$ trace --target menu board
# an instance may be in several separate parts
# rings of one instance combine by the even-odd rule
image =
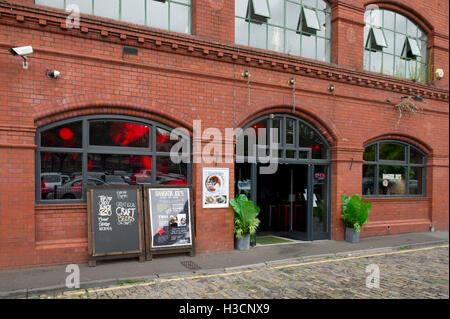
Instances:
[[[202,198],[203,204],[203,208],[224,208],[229,207],[229,168],[203,168],[203,194]]]
[[[130,254],[138,255],[143,254],[143,235],[142,228],[143,221],[141,199],[142,201],[141,188],[133,186],[119,186],[93,186],[88,188],[88,200],[89,252],[91,257],[108,256],[116,256]]]
[[[151,229],[150,235],[151,249],[179,248],[192,246],[193,241],[192,236],[192,218],[191,209],[190,188],[177,186],[173,187],[167,186],[153,187],[146,188],[148,199],[147,203],[148,209],[147,219],[151,222],[146,227]]]

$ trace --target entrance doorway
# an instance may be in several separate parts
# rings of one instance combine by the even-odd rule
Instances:
[[[274,174],[262,174],[260,168],[266,165],[255,162],[236,163],[235,170],[235,194],[245,194],[261,208],[258,218],[262,220],[256,236],[272,235],[301,240],[309,240],[330,239],[330,169],[328,145],[321,135],[311,126],[299,119],[284,115],[276,115],[276,116],[260,119],[248,127],[278,128],[279,134],[278,168]]]

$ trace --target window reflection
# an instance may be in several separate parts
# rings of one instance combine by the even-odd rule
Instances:
[[[362,191],[363,195],[424,195],[424,186],[425,156],[417,149],[407,144],[403,144],[388,141],[384,142],[378,142],[365,148],[363,156],[364,161],[362,179]]]
[[[364,35],[365,51],[371,54],[364,54],[364,68],[369,71],[376,72],[417,81],[426,81],[427,75],[427,37],[423,30],[415,23],[402,15],[385,9],[367,10],[364,18],[366,25]],[[371,41],[372,45],[366,45]]]
[[[401,166],[395,166],[379,165],[379,194],[384,195],[399,195],[406,194],[405,183],[405,167]]]
[[[85,13],[107,18],[160,28],[188,34],[191,33],[191,0],[75,0],[71,1],[57,0],[35,0],[36,4],[48,6],[55,8],[64,9],[64,5],[75,4],[79,6],[81,13]]]
[[[42,152],[40,155],[41,170],[40,179],[40,195],[42,200],[61,199],[72,199],[81,198],[82,190],[80,186],[82,186],[77,184],[82,182],[81,174],[82,170],[82,153],[60,153]]]
[[[189,137],[177,132],[178,140],[170,140],[170,131],[153,125],[117,120],[100,120],[93,116],[85,119],[73,121],[50,129],[39,131],[41,143],[38,147],[37,152],[39,167],[36,178],[36,184],[39,189],[38,199],[43,201],[54,200],[84,200],[86,187],[90,185],[134,185],[162,183],[160,184],[188,185],[189,163],[189,157],[171,158],[168,154],[174,144],[182,141],[182,149],[188,151],[191,147]],[[88,143],[83,144],[83,136],[88,137]],[[150,142],[152,135],[155,145]],[[153,137],[152,131],[157,132]],[[67,148],[67,152],[60,149]]]
[[[235,42],[239,44],[243,44],[259,48],[281,52],[329,62],[331,57],[331,9],[327,2],[320,0],[306,1],[270,0],[266,2],[266,0],[257,1],[258,8],[258,15],[255,10],[251,11],[253,0],[235,0]]]
[[[135,123],[106,121],[92,121],[89,126],[90,127],[89,136],[90,145],[133,147],[148,147],[150,139],[149,126]]]
[[[158,156],[156,161],[157,167],[157,175],[156,179],[159,184],[172,185],[187,185],[187,163],[180,163],[178,164],[173,162],[170,157]]]
[[[46,147],[73,148],[78,148],[82,147],[82,122],[74,122],[59,126],[55,128],[47,130],[41,133],[41,146]]]

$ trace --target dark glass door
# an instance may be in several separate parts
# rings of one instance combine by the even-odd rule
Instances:
[[[308,186],[309,176],[308,171],[309,165],[303,165],[291,164],[288,165],[290,173],[290,182],[291,186],[290,193],[290,218],[289,237],[301,240],[308,240],[308,200]]]
[[[312,197],[311,201],[312,215],[312,240],[327,239],[329,238],[329,216],[328,212],[329,198],[328,186],[329,180],[329,166],[321,165],[313,165],[312,184]]]
[[[246,194],[249,199],[254,201],[261,209],[259,216],[261,223],[258,229],[258,234],[269,234],[287,237],[299,240],[329,239],[329,165],[279,163],[278,169],[274,174],[264,175],[259,172],[260,165],[248,163],[242,164],[236,164],[235,177],[235,195]]]

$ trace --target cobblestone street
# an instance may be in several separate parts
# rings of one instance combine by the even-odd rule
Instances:
[[[415,249],[402,249],[390,252],[373,254],[326,257],[304,258],[297,261],[267,263],[260,265],[238,268],[220,272],[207,271],[183,276],[158,278],[143,282],[128,282],[106,288],[97,288],[60,293],[56,295],[41,295],[40,298],[213,298],[374,298],[449,298],[449,250],[448,245]],[[369,275],[366,267],[373,264],[377,265],[380,273],[379,288],[366,288],[366,279]]]

